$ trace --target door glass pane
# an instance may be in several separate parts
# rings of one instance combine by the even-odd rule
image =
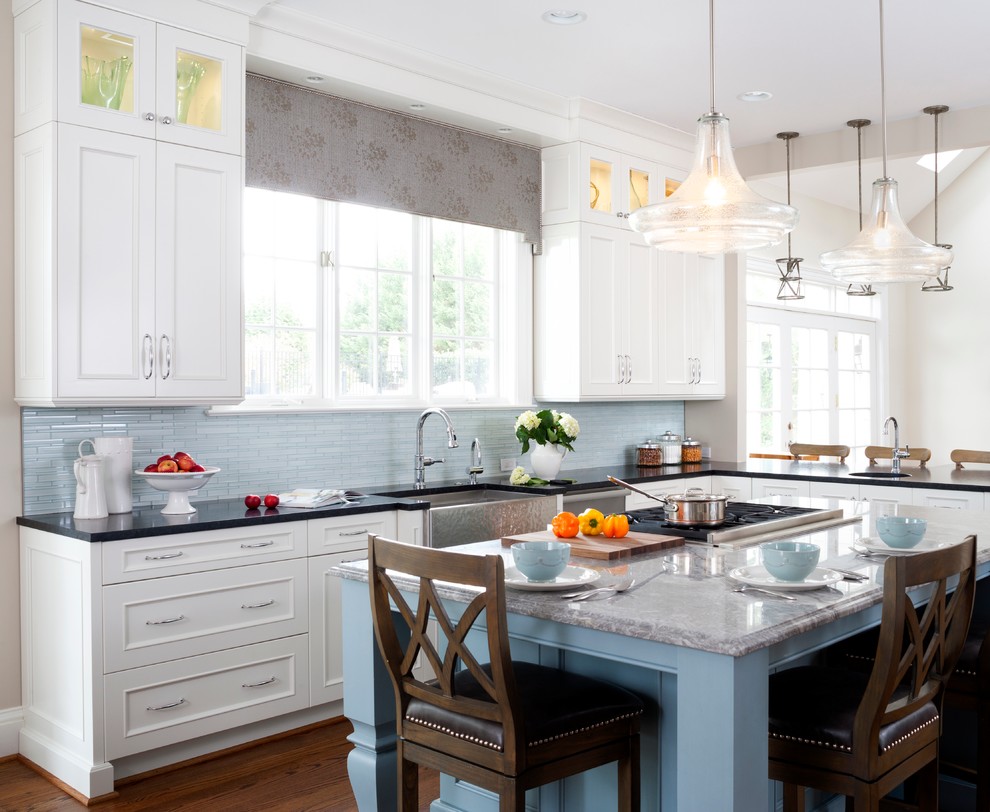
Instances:
[[[88,105],[126,112],[134,112],[134,38],[125,34],[99,29],[83,25],[80,29],[81,75],[81,102]]]
[[[612,170],[612,163],[593,158],[590,163],[589,205],[592,210],[606,212],[612,212],[612,190],[611,186]]]
[[[649,203],[650,186],[650,176],[647,171],[635,169],[629,169],[629,198],[627,211],[631,212]]]
[[[176,82],[175,86],[176,100],[176,122],[214,131],[219,131],[222,125],[223,62],[203,55],[178,50],[176,54]]]

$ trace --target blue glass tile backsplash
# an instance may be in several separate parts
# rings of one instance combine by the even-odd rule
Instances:
[[[300,487],[378,488],[412,483],[416,425],[420,410],[221,415],[206,416],[203,407],[134,408],[22,408],[24,514],[72,511],[76,488],[71,466],[82,440],[99,436],[124,435],[134,437],[134,468],[142,468],[162,454],[184,450],[203,464],[223,469],[192,500],[236,498],[250,492],[278,492]],[[683,401],[579,404],[539,404],[572,414],[582,427],[573,453],[566,456],[561,470],[635,462],[635,445],[664,431],[683,432]],[[434,416],[425,422],[424,453],[448,461],[426,469],[427,483],[466,478],[472,438],[480,438],[486,477],[509,475],[500,471],[500,459],[510,457],[531,470],[514,435],[514,422],[521,410],[460,409],[449,411],[461,446],[448,450],[442,421]],[[134,477],[134,506],[164,504],[165,496]]]

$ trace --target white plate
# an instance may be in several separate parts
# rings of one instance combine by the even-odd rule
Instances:
[[[907,555],[941,549],[951,546],[950,542],[935,539],[923,538],[916,546],[909,548],[897,548],[889,546],[879,538],[863,538],[858,541],[868,552],[879,553],[889,555]]]
[[[574,566],[569,566],[552,582],[531,582],[513,566],[507,566],[505,572],[505,582],[508,587],[521,590],[544,591],[562,590],[593,583],[600,578],[600,572],[596,570]]]
[[[802,581],[784,581],[771,576],[763,566],[749,566],[733,569],[728,573],[729,577],[740,582],[751,586],[771,588],[777,590],[807,591],[833,585],[843,580],[843,574],[827,568],[817,568],[806,578]]]

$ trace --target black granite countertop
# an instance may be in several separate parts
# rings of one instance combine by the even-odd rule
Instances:
[[[923,468],[905,465],[903,470],[911,476],[897,479],[851,475],[855,472],[847,465],[779,460],[750,460],[741,462],[706,461],[695,464],[673,465],[650,468],[624,464],[561,471],[561,484],[541,487],[509,486],[508,474],[480,478],[477,486],[471,486],[465,479],[430,482],[422,489],[416,489],[411,482],[356,489],[370,495],[355,503],[314,509],[275,508],[248,510],[240,499],[196,502],[197,513],[169,517],[162,514],[160,505],[141,507],[128,514],[114,514],[104,519],[75,520],[70,513],[28,515],[16,519],[19,525],[91,542],[100,542],[188,532],[213,530],[275,522],[298,521],[389,510],[425,510],[429,504],[416,497],[474,487],[496,487],[501,490],[550,494],[598,490],[616,487],[607,479],[610,475],[633,484],[710,475],[848,482],[896,487],[929,488],[974,491],[990,491],[990,470],[958,469],[951,465]],[[878,465],[872,468],[864,467],[856,471],[889,471],[889,466]]]

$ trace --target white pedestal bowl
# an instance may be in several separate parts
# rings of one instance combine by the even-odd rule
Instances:
[[[190,496],[196,491],[205,486],[212,476],[222,470],[217,467],[205,467],[205,471],[197,472],[182,472],[170,473],[148,472],[142,470],[134,471],[136,475],[143,477],[151,487],[157,490],[168,493],[168,500],[161,513],[166,515],[195,513],[196,509],[190,502]]]

